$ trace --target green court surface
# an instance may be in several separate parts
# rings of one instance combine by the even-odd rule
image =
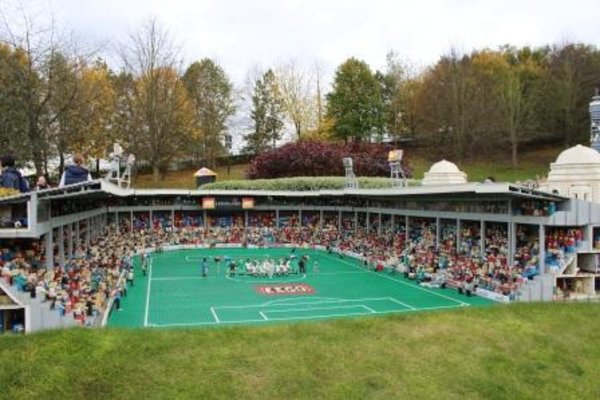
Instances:
[[[292,274],[280,277],[256,277],[237,274],[231,277],[227,274],[224,262],[216,263],[213,258],[227,256],[237,260],[272,258],[277,259],[291,255],[291,249],[205,249],[172,251],[152,255],[152,264],[145,278],[142,274],[138,260],[136,260],[134,286],[129,288],[127,296],[122,299],[121,311],[113,310],[107,325],[119,327],[182,327],[269,323],[349,317],[448,309],[491,304],[489,300],[461,295],[451,289],[430,289],[422,287],[398,274],[387,272],[374,272],[363,268],[358,260],[316,250],[296,249],[296,256],[308,255],[309,259],[306,275]],[[208,277],[201,277],[200,265],[202,257],[208,257],[210,267]],[[315,259],[318,261],[318,271],[313,271]],[[237,262],[240,270],[243,263]],[[264,290],[273,294],[263,294]]]

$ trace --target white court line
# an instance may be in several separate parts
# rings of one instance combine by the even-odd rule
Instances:
[[[269,321],[283,321],[304,320],[309,319],[309,320],[321,318],[344,317],[352,316],[367,315],[371,315],[371,312],[357,312],[355,313],[348,313],[334,314],[318,315],[306,316],[302,316],[287,318],[284,317],[280,318],[270,318]]]
[[[260,316],[261,315],[264,320],[268,320],[268,319],[265,314],[261,311],[259,311]]]
[[[367,301],[376,301],[389,300],[389,297],[381,297],[379,298],[370,298],[348,299],[330,300],[326,301],[308,302],[293,303],[292,305],[315,305],[322,304],[345,303]],[[263,303],[261,304],[247,305],[225,306],[215,306],[214,309],[233,309],[256,308],[263,308],[270,305],[275,306],[286,306],[290,304],[275,304]]]
[[[285,304],[289,304],[293,305],[296,304],[295,301],[300,300],[305,300],[306,296],[301,295],[303,296],[287,298],[279,299],[271,301],[265,303],[261,303],[261,305],[267,306],[272,304],[276,304],[280,303]],[[344,300],[339,298],[334,297],[312,296],[309,298],[313,299],[332,300],[336,301],[339,300]]]
[[[341,272],[336,272],[322,273],[324,272],[313,273],[314,276],[329,275],[336,275],[355,274],[366,274],[369,272],[367,271],[345,271]]]
[[[218,317],[213,307],[211,307],[210,310],[216,322],[216,323],[220,323],[221,322]]]
[[[262,314],[263,312],[268,314],[275,313],[295,312],[300,311],[311,311],[328,310],[337,309],[360,308],[366,308],[371,312],[375,312],[364,305],[358,305],[337,306],[327,307],[309,307],[292,309],[274,310],[268,310],[258,311]]]
[[[152,274],[153,265],[152,258],[150,258],[148,277],[147,292],[146,297],[145,308],[144,327],[148,326],[149,309],[150,295],[151,290]]]
[[[377,313],[376,311],[369,307],[365,305],[361,305],[362,307],[366,309],[372,313]]]
[[[392,297],[389,297],[389,300],[403,306],[413,310],[416,308],[410,305],[400,301]]]
[[[439,293],[417,286],[407,283],[397,279],[392,278],[392,277],[375,272],[374,271],[366,270],[366,271],[371,273],[377,276],[391,280],[402,284],[437,296],[454,302],[459,303],[464,306],[469,306],[469,304],[467,303]],[[348,262],[342,259],[337,259],[327,254],[323,254],[323,256],[341,262],[345,263],[351,266],[359,269],[364,270],[363,268],[354,264]]]
[[[269,279],[255,280],[245,280],[233,278],[228,275],[227,274],[226,279],[236,282],[241,283],[273,283],[271,284],[278,283],[289,283],[301,281],[306,279],[307,275],[303,273],[303,275],[293,279],[281,280],[281,276],[272,276],[274,277]],[[247,275],[239,275],[242,276],[249,276]]]
[[[151,280],[156,281],[164,281],[178,280],[201,279],[206,279],[210,277],[194,276],[181,276],[179,277],[168,277],[154,278]]]
[[[159,328],[195,326],[217,325],[255,323],[275,321],[288,321],[323,318],[339,317],[361,315],[371,315],[371,312],[367,313],[364,313],[356,313],[338,314],[320,315],[304,317],[275,318],[271,318],[267,320],[263,319],[249,319],[243,320],[221,321],[220,323],[212,322],[179,323],[163,324],[153,324],[150,326]],[[462,305],[449,305],[447,306],[423,307],[425,308],[382,311],[375,311],[375,314],[384,314],[405,313],[432,310],[462,308]]]

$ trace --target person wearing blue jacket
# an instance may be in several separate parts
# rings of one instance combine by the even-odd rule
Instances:
[[[9,189],[13,189],[22,192],[29,192],[29,186],[27,180],[22,176],[20,172],[15,166],[15,161],[14,156],[6,155],[2,157],[1,156],[0,161],[2,171],[0,175],[0,187]]]
[[[61,188],[65,186],[72,185],[93,180],[89,171],[89,170],[83,167],[84,161],[84,157],[80,154],[76,154],[73,159],[74,164],[67,166],[64,171],[61,178],[59,186]]]

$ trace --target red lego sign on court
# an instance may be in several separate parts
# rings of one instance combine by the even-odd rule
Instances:
[[[314,288],[306,284],[282,284],[274,285],[256,286],[256,290],[260,293],[264,295],[307,295],[314,294],[315,292]]]

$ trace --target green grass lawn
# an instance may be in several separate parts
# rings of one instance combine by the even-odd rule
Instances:
[[[549,169],[549,164],[554,161],[563,148],[557,147],[544,147],[521,153],[519,159],[519,165],[516,169],[511,166],[510,159],[501,157],[489,158],[476,158],[472,160],[457,163],[460,169],[466,173],[470,182],[482,182],[487,176],[493,176],[498,182],[511,182],[533,179],[537,176],[547,176]],[[195,180],[193,176],[195,170],[185,170],[183,171],[171,171],[165,178],[158,182],[153,182],[151,174],[146,174],[138,176],[135,182],[135,188],[171,188],[196,189]],[[426,151],[422,150],[407,153],[407,158],[413,171],[413,178],[421,180],[424,174],[436,160],[432,160],[427,157]],[[220,167],[214,170],[218,173],[217,181],[224,181],[245,179],[247,164],[232,165],[228,173],[227,167]]]
[[[195,176],[193,176],[197,169],[192,170],[170,171],[165,177],[158,182],[154,182],[152,178],[152,174],[141,174],[136,177],[134,185],[137,188],[166,188],[189,189],[197,189]],[[247,164],[240,164],[236,165],[232,165],[229,169],[226,166],[213,169],[218,175],[217,181],[245,179]]]
[[[0,397],[9,399],[32,398],[102,399],[117,398],[169,399],[178,398],[279,398],[486,399],[600,399],[600,346],[598,342],[600,304],[521,304],[510,306],[475,308],[414,314],[263,326],[168,330],[117,329],[93,330],[75,329],[22,336],[0,336]]]

